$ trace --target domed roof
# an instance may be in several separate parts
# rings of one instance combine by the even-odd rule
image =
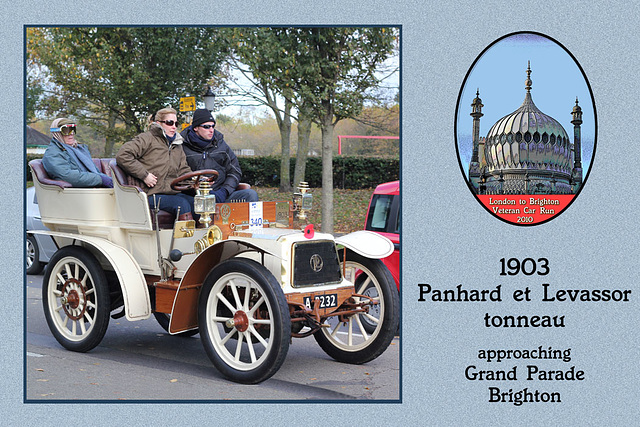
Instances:
[[[567,133],[561,124],[552,117],[545,114],[537,108],[532,99],[530,92],[526,92],[524,103],[516,110],[510,114],[505,116],[497,121],[488,132],[487,137],[488,138],[505,134],[515,134],[519,132],[523,135],[528,132],[533,136],[536,132],[540,135],[546,134],[551,135],[560,136],[564,138],[568,138]]]
[[[530,78],[531,70],[528,66],[527,74],[525,99],[520,107],[512,113],[501,118],[492,126],[486,137],[485,156],[490,170],[501,169],[511,169],[544,170],[562,173],[569,173],[572,166],[572,147],[567,133],[561,124],[553,118],[545,114],[537,108],[532,99],[531,92],[532,82]]]

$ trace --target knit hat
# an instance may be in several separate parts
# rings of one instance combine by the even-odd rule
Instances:
[[[209,122],[213,122],[215,126],[216,121],[210,111],[206,109],[197,109],[194,113],[192,123],[192,127],[197,127],[204,123]]]
[[[72,124],[76,123],[74,121],[67,118],[58,118],[53,121],[51,125],[51,128],[57,128],[62,126],[66,124]]]

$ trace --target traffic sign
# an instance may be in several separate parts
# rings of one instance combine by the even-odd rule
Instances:
[[[180,111],[183,112],[191,111],[195,111],[196,109],[195,97],[184,97],[180,98]]]

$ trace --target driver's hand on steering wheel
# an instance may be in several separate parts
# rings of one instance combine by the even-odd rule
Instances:
[[[153,187],[156,185],[157,181],[157,177],[151,173],[147,173],[149,174],[143,180],[145,184],[149,187]]]

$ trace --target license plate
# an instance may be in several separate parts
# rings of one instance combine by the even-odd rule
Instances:
[[[319,303],[319,309],[324,309],[337,307],[338,298],[336,292],[331,294],[317,295],[313,299]],[[304,303],[307,308],[311,309],[313,308],[311,302],[312,301],[311,297],[307,296],[308,297],[304,297]]]

